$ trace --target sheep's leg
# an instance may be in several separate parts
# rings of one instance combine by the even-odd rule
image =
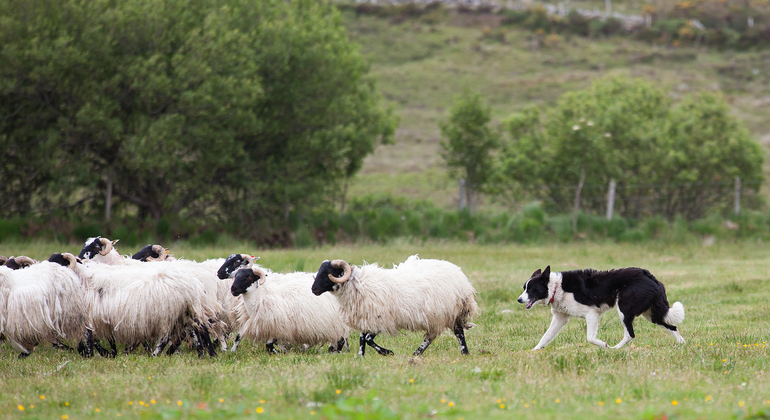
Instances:
[[[266,351],[270,354],[276,354],[280,353],[274,346],[274,344],[279,340],[275,339],[271,339],[266,342]]]
[[[108,351],[100,345],[100,343],[96,340],[95,340],[93,345],[94,347],[101,357],[105,357],[105,358],[109,356]]]
[[[107,339],[110,346],[110,350],[107,357],[114,358],[117,356],[117,350],[115,338],[110,336]]]
[[[238,346],[242,338],[242,336],[238,333],[236,336],[234,343],[230,351],[231,352],[236,352]]]
[[[367,334],[363,332],[360,334],[359,345],[359,353],[358,351],[359,356],[363,356],[365,355],[366,341],[365,334]]]
[[[175,354],[178,350],[181,343],[180,339],[176,339],[172,341],[171,342],[166,353],[169,356]]]
[[[196,329],[192,327],[187,327],[187,331],[190,336],[192,337],[193,343],[197,351],[199,359],[204,357],[204,353],[203,346],[201,342],[200,338]]]
[[[86,358],[90,358],[93,357],[94,342],[93,335],[93,331],[87,328],[84,331],[84,335],[83,340],[80,341],[78,345],[78,351],[80,355]]]
[[[208,329],[205,325],[201,325],[199,333],[202,341],[205,345],[205,347],[208,351],[210,357],[217,357],[216,349],[214,345],[214,341],[212,340]]]
[[[466,343],[464,331],[464,322],[457,321],[454,326],[453,331],[458,341],[462,355],[468,355],[469,351]]]
[[[347,341],[345,337],[341,337],[336,344],[336,345],[332,344],[329,348],[329,352],[332,353],[336,352],[337,353],[341,353],[347,343]]]
[[[147,355],[151,354],[151,344],[148,342],[143,342],[142,345],[145,350],[145,352]]]
[[[227,334],[223,332],[218,338],[219,344],[220,344],[220,348],[223,353],[228,351],[226,337],[227,339]]]
[[[166,346],[169,342],[170,341],[170,337],[168,336],[167,336],[160,338],[154,350],[151,355],[152,357],[156,357],[161,354]]]
[[[420,356],[427,348],[437,336],[437,334],[427,333],[426,333],[424,337],[424,340],[422,344],[417,348],[413,354],[415,356]]]
[[[368,345],[372,347],[381,355],[386,356],[392,355],[395,353],[392,351],[381,347],[374,342],[374,338],[378,335],[370,332],[365,335],[365,340]]]

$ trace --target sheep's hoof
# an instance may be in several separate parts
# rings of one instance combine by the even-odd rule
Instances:
[[[381,348],[377,350],[380,355],[386,356],[390,356],[394,355],[394,352],[390,350],[382,348]]]

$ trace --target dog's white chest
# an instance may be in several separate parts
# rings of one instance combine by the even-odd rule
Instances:
[[[561,298],[553,301],[553,308],[558,311],[574,317],[585,317],[588,312],[596,309],[576,301],[573,293],[567,292],[561,292]]]

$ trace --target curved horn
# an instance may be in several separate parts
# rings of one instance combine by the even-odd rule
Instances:
[[[342,268],[344,271],[342,277],[334,277],[330,272],[328,275],[329,279],[334,283],[341,284],[349,280],[352,273],[352,269],[349,263],[343,260],[339,259],[331,261],[331,266],[338,269]]]
[[[261,268],[255,268],[252,270],[255,275],[259,277],[259,285],[263,285],[265,283],[267,275]]]
[[[68,252],[62,253],[62,257],[69,261],[69,266],[67,267],[74,270],[76,266],[77,262],[77,259],[75,255]]]
[[[8,257],[0,255],[0,266],[4,265],[5,263],[8,259]]]
[[[104,256],[108,254],[113,248],[113,242],[105,238],[100,238],[100,241],[102,245],[102,250],[98,253],[103,256]]]
[[[168,257],[168,253],[166,249],[160,245],[156,245],[158,244],[152,246],[152,251],[160,255],[156,258],[151,256],[149,256],[146,258],[148,262],[155,261],[163,261]]]
[[[31,265],[39,263],[35,260],[27,256],[20,256],[14,258],[17,264],[23,268],[29,267]]]
[[[240,254],[240,255],[243,260],[240,265],[241,267],[245,268],[249,268],[253,266],[256,261],[260,259],[260,257],[250,256],[252,255],[246,254]]]

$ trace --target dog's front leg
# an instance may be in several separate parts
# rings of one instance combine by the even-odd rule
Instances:
[[[567,323],[569,319],[569,315],[558,312],[552,310],[552,320],[550,325],[548,329],[540,341],[535,347],[533,351],[542,349],[546,346],[556,337],[559,332]]]
[[[591,311],[586,314],[587,330],[587,338],[588,342],[604,348],[609,347],[607,343],[597,338],[598,329],[601,315],[598,311]]]

